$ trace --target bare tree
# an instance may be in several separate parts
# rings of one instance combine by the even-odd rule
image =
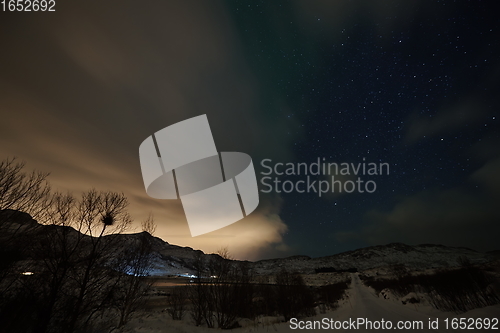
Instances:
[[[155,234],[156,230],[156,223],[154,222],[154,218],[152,214],[153,213],[150,213],[147,219],[141,222],[142,231],[145,232],[146,232],[153,236]]]
[[[115,236],[126,231],[131,222],[127,209],[128,202],[124,194],[91,190],[76,198],[70,194],[52,193],[46,179],[47,173],[25,171],[25,164],[14,159],[8,159],[0,162],[0,331],[45,333],[54,331],[69,332],[81,331],[93,324],[95,318],[109,309],[119,307],[120,319],[118,324],[123,325],[137,306],[150,282],[142,278],[150,271],[152,234],[156,228],[152,216],[143,222],[144,233],[140,234],[135,244],[118,256],[117,251],[119,238]],[[116,270],[112,262],[123,262],[132,274],[126,275]],[[31,276],[20,275],[24,266],[35,274]],[[23,212],[27,212],[37,219],[39,223]]]
[[[210,329],[216,326],[223,329],[228,328],[234,324],[236,304],[234,300],[233,285],[235,271],[228,250],[224,248],[218,251],[218,254],[211,257],[206,264],[207,268],[205,272],[205,261],[202,253],[197,253],[194,265],[197,272],[194,283],[190,288],[191,308],[191,313],[196,325],[200,325],[203,321]]]
[[[122,272],[126,272],[127,275],[121,277],[120,281],[117,286],[115,305],[119,312],[119,317],[118,328],[124,326],[129,320],[131,315],[144,303],[146,294],[151,288],[153,280],[147,278],[150,274],[152,267],[152,236],[155,231],[156,227],[153,216],[150,214],[148,218],[141,223],[143,231],[139,236],[135,243],[129,244],[128,248],[118,259],[118,270]]]
[[[124,232],[131,221],[126,209],[128,200],[122,194],[92,190],[83,194],[79,201],[70,195],[56,194],[47,214],[46,224],[37,235],[38,241],[32,247],[33,258],[43,263],[39,276],[46,282],[41,285],[44,306],[39,309],[36,332],[47,332],[55,327],[66,332],[74,332],[76,328],[88,326],[97,314],[111,304],[113,293],[120,277],[108,265],[113,259],[117,238],[111,236]]]
[[[22,223],[30,217],[23,213],[31,214],[32,217],[36,218],[40,216],[50,204],[50,187],[46,179],[49,174],[35,171],[29,173],[25,171],[25,162],[18,162],[14,157],[0,162],[0,291],[4,291],[2,287],[2,282],[10,272],[13,263],[23,255],[24,249],[14,246],[22,235],[20,237],[20,231],[26,231],[26,229],[35,227],[37,223]]]
[[[49,174],[35,171],[28,173],[25,170],[25,162],[18,162],[14,157],[0,162],[0,210],[22,211],[28,213],[34,218],[38,217],[50,203],[49,199],[50,191],[50,187],[46,179]],[[1,214],[0,226],[9,219],[10,215]]]
[[[227,248],[223,248],[218,251],[217,256],[213,256],[209,262],[210,282],[208,283],[209,289],[209,304],[214,315],[218,327],[224,329],[232,328],[235,323],[237,315],[237,307],[238,303],[236,298],[235,287],[239,281],[238,280],[239,277],[233,264],[232,259]]]
[[[8,326],[9,321],[16,318],[15,309],[20,314],[22,310],[30,311],[33,296],[27,289],[20,293],[20,286],[29,282],[20,275],[18,264],[28,256],[27,247],[19,244],[26,244],[26,234],[37,228],[38,224],[31,217],[41,217],[50,202],[50,187],[46,179],[49,174],[35,171],[31,172],[25,171],[25,162],[20,162],[14,158],[10,158],[0,161],[0,323],[0,331],[3,330],[4,324]],[[13,332],[15,328],[11,327],[8,330]]]
[[[131,219],[126,209],[128,202],[125,195],[111,192],[99,192],[92,190],[83,195],[81,201],[77,207],[77,220],[76,224],[80,232],[84,232],[90,236],[89,241],[82,247],[78,268],[73,271],[73,277],[78,291],[73,302],[73,310],[67,331],[73,332],[78,322],[86,314],[88,320],[95,312],[97,306],[98,310],[102,305],[99,298],[103,296],[103,286],[109,285],[108,277],[106,273],[110,269],[105,265],[110,261],[111,251],[116,243],[116,238],[109,237],[105,239],[103,236],[123,233],[131,223]],[[99,299],[96,303],[95,297]]]
[[[287,322],[291,317],[307,316],[315,315],[313,294],[307,288],[301,275],[294,272],[290,272],[283,268],[276,276],[276,294],[277,292],[276,298],[278,310],[284,317]]]
[[[187,297],[186,296],[186,286],[179,286],[173,288],[168,301],[169,309],[168,307],[167,311],[173,320],[182,320],[185,314]]]
[[[204,284],[205,280],[206,271],[204,255],[200,250],[195,253],[193,265],[195,269],[195,275],[193,284],[189,286],[188,293],[191,306],[191,316],[194,321],[196,326],[200,326],[205,321],[208,327],[213,327],[213,319],[209,313],[208,300],[208,287]]]
[[[255,290],[254,285],[252,282],[253,276],[250,267],[249,262],[245,261],[240,261],[235,263],[234,270],[235,268],[235,280],[233,283],[233,291],[235,302],[235,311],[238,317],[250,318],[254,318],[255,314],[254,312],[253,301]]]

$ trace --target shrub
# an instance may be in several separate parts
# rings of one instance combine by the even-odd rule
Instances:
[[[484,271],[477,267],[468,264],[456,269],[441,270],[433,274],[414,276],[407,273],[396,278],[390,279],[378,279],[361,275],[360,277],[364,284],[375,289],[377,295],[384,289],[389,289],[394,294],[399,297],[403,297],[411,292],[419,292],[427,294],[430,304],[437,309],[459,313],[465,312],[477,308],[492,305],[500,303],[500,299],[488,286],[494,282],[494,278]]]

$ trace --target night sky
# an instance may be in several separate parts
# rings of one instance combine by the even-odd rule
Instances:
[[[0,159],[16,156],[31,168],[51,172],[49,179],[56,190],[78,193],[93,188],[123,192],[130,199],[130,212],[138,223],[152,212],[158,225],[157,236],[171,243],[212,252],[225,245],[239,259],[256,259],[296,255],[323,256],[367,246],[399,242],[410,244],[430,243],[469,247],[482,251],[499,249],[500,221],[500,91],[500,26],[494,1],[330,1],[326,0],[278,1],[87,1],[57,1],[56,13],[0,13]],[[318,159],[340,163],[389,163],[390,174],[365,178],[377,181],[375,193],[330,193],[321,197],[316,193],[260,193],[260,206],[253,214],[229,227],[191,239],[180,201],[153,200],[144,192],[137,149],[145,138],[164,127],[201,114],[207,114],[218,151],[242,151],[252,156],[260,183],[263,159],[286,163],[314,163]],[[280,181],[305,179],[300,176],[282,176]]]

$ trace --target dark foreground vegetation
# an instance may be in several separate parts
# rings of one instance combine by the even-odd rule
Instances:
[[[377,278],[359,275],[365,285],[372,287],[379,294],[385,289],[390,290],[396,297],[403,297],[412,292],[416,294],[424,295],[433,307],[440,310],[461,313],[477,308],[493,305],[500,303],[500,297],[495,291],[493,286],[499,281],[491,274],[483,269],[470,264],[467,259],[463,258],[460,261],[462,267],[454,269],[443,269],[431,274],[412,275],[405,271],[404,267],[395,267],[394,272],[396,277],[391,279]],[[415,298],[407,300],[412,303],[418,303],[421,299]]]
[[[124,233],[132,221],[127,211],[128,202],[124,194],[91,190],[78,197],[53,192],[46,179],[48,174],[36,172],[26,172],[24,164],[13,159],[0,161],[0,333],[40,333],[115,332],[124,327],[136,310],[144,307],[153,280],[146,278],[151,268],[153,254],[152,237],[155,227],[151,218],[143,222],[143,233],[128,238],[127,244],[122,244],[117,236]],[[306,286],[300,275],[283,270],[276,277],[275,284],[254,283],[247,263],[230,260],[227,251],[220,251],[219,256],[211,256],[209,261],[199,252],[194,261],[197,276],[189,286],[174,288],[169,298],[168,314],[174,319],[181,319],[188,313],[196,325],[226,329],[236,327],[238,318],[255,318],[260,315],[282,316],[286,319],[313,315],[318,304],[321,309],[334,308],[348,286],[347,282],[315,289]]]
[[[137,308],[141,305],[149,285],[142,277],[149,270],[151,245],[149,234],[145,232],[135,237],[135,241],[124,247],[117,243],[116,235],[124,232],[131,222],[127,209],[127,200],[123,194],[90,190],[77,198],[69,194],[53,193],[46,180],[47,174],[34,172],[30,173],[25,172],[24,164],[11,159],[0,162],[0,332],[44,333],[49,332],[89,332],[99,327],[104,331],[123,326]],[[149,219],[143,223],[144,231],[154,231],[154,223]]]
[[[321,310],[337,308],[337,302],[343,298],[345,291],[349,285],[348,281],[316,288],[306,286],[300,274],[282,270],[277,274],[275,284],[261,283],[255,283],[247,264],[230,260],[227,251],[221,251],[218,256],[210,258],[206,263],[201,255],[196,258],[197,276],[190,285],[183,287],[175,287],[169,298],[168,311],[173,320],[181,320],[185,315],[189,315],[196,325],[226,329],[238,327],[237,319],[242,318],[254,319],[259,316],[281,316],[285,322],[294,317],[304,317],[316,315],[316,306]]]

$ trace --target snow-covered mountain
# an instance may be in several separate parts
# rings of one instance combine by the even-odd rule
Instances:
[[[386,266],[403,265],[411,269],[419,270],[433,268],[453,267],[459,265],[461,258],[467,258],[472,264],[485,263],[494,259],[493,255],[479,252],[466,248],[459,248],[428,244],[412,246],[400,243],[392,243],[387,245],[382,245],[358,249],[330,256],[317,258],[312,258],[305,256],[296,256],[287,258],[266,260],[258,261],[253,264],[254,271],[259,274],[271,274],[282,267],[288,270],[296,270],[305,273],[313,273],[317,270],[332,271],[359,271]]]
[[[195,256],[200,255],[204,256],[207,262],[214,254],[205,254],[199,250],[195,250],[189,247],[184,247],[170,244],[157,237],[155,237],[146,232],[129,234],[115,234],[104,236],[104,239],[112,244],[113,248],[108,250],[110,254],[109,261],[116,263],[117,258],[126,251],[136,247],[145,237],[151,248],[151,268],[148,275],[156,276],[179,275],[189,276],[195,272],[194,266]],[[0,210],[0,240],[12,238],[12,234],[17,236],[15,238],[21,248],[27,242],[32,243],[41,242],[45,238],[56,238],[60,236],[62,229],[67,229],[66,238],[75,240],[83,237],[87,242],[91,237],[82,235],[76,230],[68,226],[46,225],[40,224],[27,213],[9,210]],[[37,265],[33,263],[32,259],[24,258],[23,267],[27,265],[32,267]]]
[[[368,247],[320,258],[311,258],[307,256],[294,256],[286,258],[263,260],[249,263],[255,275],[273,275],[283,268],[304,273],[314,273],[318,271],[361,271],[374,268],[397,265],[404,265],[410,269],[415,270],[458,266],[461,259],[466,258],[472,263],[485,263],[496,259],[496,253],[482,253],[470,249],[428,244],[412,246],[398,243]],[[114,242],[116,248],[114,252],[118,254],[131,246],[142,237],[147,237],[152,246],[152,267],[150,274],[155,276],[178,275],[185,275],[194,274],[194,268],[195,256],[201,254],[207,261],[215,254],[204,254],[202,251],[170,244],[163,240],[145,233],[137,233],[133,234],[121,234],[106,236],[116,238]],[[36,230],[29,232],[31,241],[36,241],[38,235],[43,229],[43,233],[50,233],[51,229],[63,227],[40,225],[27,214],[19,212],[13,215],[12,212],[0,211],[0,218],[10,213],[11,218],[10,229],[21,232],[25,229]],[[77,233],[74,229],[72,232]]]

